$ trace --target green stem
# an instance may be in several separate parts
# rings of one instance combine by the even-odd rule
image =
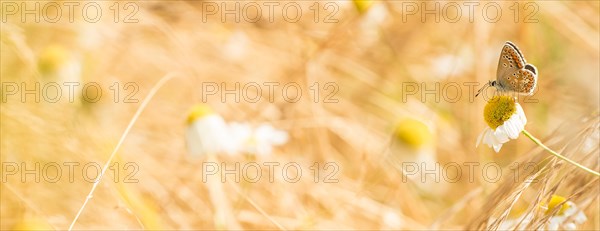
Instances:
[[[584,166],[554,151],[548,147],[543,144],[543,143],[528,132],[525,130],[523,130],[522,133],[529,138],[535,143],[549,152],[555,156],[569,163],[574,165],[579,168],[588,172],[596,176],[600,176],[600,173],[599,173]]]

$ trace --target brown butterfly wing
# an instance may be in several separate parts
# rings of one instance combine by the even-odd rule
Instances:
[[[537,70],[530,64],[526,64],[532,68],[526,68],[517,70],[511,74],[507,75],[497,81],[499,81],[499,89],[507,91],[509,90],[517,93],[529,95],[532,94],[536,86],[537,78]]]
[[[505,76],[513,73],[520,69],[524,68],[526,63],[524,58],[515,45],[510,42],[506,42],[503,48],[500,56],[498,65],[497,70],[497,80],[501,80]]]
[[[532,94],[536,87],[537,81],[537,70],[534,65],[528,64],[527,64],[524,69],[519,70],[518,75],[520,76],[519,81],[518,87],[515,91],[519,93],[523,93],[528,95]]]

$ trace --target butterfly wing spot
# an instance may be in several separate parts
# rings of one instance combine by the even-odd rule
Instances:
[[[530,93],[534,90],[535,86],[535,74],[531,71],[527,69],[522,69],[517,72],[517,73],[520,77],[523,80],[519,81],[518,88],[515,88],[516,91],[522,93]]]
[[[512,49],[512,50],[516,51],[516,52],[523,60],[524,62],[524,58],[522,54],[519,50],[517,46],[513,43],[509,41],[508,40],[505,44],[506,47],[507,45],[511,47]]]
[[[525,61],[523,57],[514,44],[507,42],[504,47],[503,49],[503,53],[506,52],[509,57],[507,57],[508,60],[512,62],[513,61],[515,62],[518,69],[524,68],[522,67],[525,66]]]

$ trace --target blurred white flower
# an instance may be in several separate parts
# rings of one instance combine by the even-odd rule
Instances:
[[[274,146],[278,146],[286,143],[288,139],[288,135],[285,131],[276,129],[267,124],[263,124],[254,129],[249,124],[243,123],[231,123],[229,127],[232,142],[234,142],[240,151],[246,152],[259,155],[267,155],[271,154]]]
[[[251,149],[253,149],[256,154],[261,155],[266,155],[271,154],[273,147],[284,144],[288,141],[288,136],[287,132],[273,128],[271,125],[265,124],[261,124],[254,132],[250,144]]]
[[[250,44],[250,40],[244,32],[240,31],[235,31],[228,39],[224,45],[222,54],[227,58],[231,60],[236,61],[242,60],[245,56],[248,50]]]
[[[384,3],[379,2],[365,1],[356,1],[359,5],[355,5],[358,7],[361,3],[357,2],[368,2],[368,6],[364,5],[360,6],[366,8],[358,8],[361,14],[361,18],[358,24],[358,33],[355,38],[355,43],[365,47],[371,46],[379,41],[382,35],[381,28],[384,23],[389,16],[389,13]]]
[[[384,212],[382,219],[383,221],[384,229],[399,229],[403,224],[404,223],[403,220],[399,214],[391,210],[387,210],[389,211]]]
[[[584,213],[574,203],[570,201],[566,201],[566,198],[556,195],[552,195],[551,199],[547,207],[546,215],[553,213],[552,217],[549,219],[547,227],[548,230],[557,230],[561,229],[568,230],[574,230],[578,227],[576,226],[582,224],[588,220]],[[556,207],[560,205],[560,208]],[[558,210],[557,212],[554,210]]]
[[[503,221],[502,222],[498,227],[497,230],[527,230],[527,226],[530,224],[533,219],[534,218],[533,213],[528,213],[513,219],[507,219]],[[490,225],[493,224],[496,219],[497,218],[493,218],[488,224]],[[491,230],[490,226],[487,230]]]
[[[431,169],[436,163],[436,159],[434,149],[433,135],[430,128],[420,120],[409,118],[400,121],[395,125],[395,129],[392,138],[392,146],[391,148],[392,152],[389,156],[390,160],[396,165],[411,164],[417,164],[419,167],[423,164]]]
[[[250,140],[253,135],[253,132],[251,124],[245,123],[232,122],[228,124],[229,130],[229,138],[233,144],[237,147],[238,151],[247,151],[243,149],[248,145],[246,143]]]
[[[499,152],[503,144],[507,142],[511,139],[516,139],[523,130],[527,122],[524,112],[520,105],[514,101],[514,99],[508,96],[496,96],[491,99],[485,107],[484,112],[484,118],[489,127],[484,130],[479,136],[477,140],[476,147],[482,142],[495,150],[495,152]]]
[[[582,152],[584,153],[588,153],[592,152],[598,147],[600,139],[600,124],[596,124],[592,131],[590,132],[588,137],[584,140],[582,147]]]
[[[268,155],[272,153],[273,147],[285,144],[288,140],[288,136],[287,132],[273,128],[271,125],[263,124],[256,128],[252,128],[251,124],[234,122],[227,124],[222,117],[213,112],[211,108],[206,105],[195,105],[192,109],[188,117],[187,146],[192,155],[200,155],[210,153],[226,153],[231,155],[243,152],[259,155]]]
[[[434,75],[440,78],[444,78],[449,76],[448,75],[452,74],[456,76],[463,74],[466,69],[472,65],[468,65],[469,60],[463,56],[450,54],[442,54],[442,55],[432,58],[430,66]]]
[[[229,138],[229,129],[223,118],[219,115],[213,112],[211,108],[206,105],[200,104],[194,106],[188,116],[187,122],[188,126],[186,135],[188,151],[193,155],[197,155],[214,154],[224,152],[232,155],[236,148]]]
[[[435,142],[434,135],[431,128],[422,121],[417,119],[407,118],[399,121],[395,126],[394,132],[391,141],[390,153],[387,156],[387,160],[396,168],[401,171],[404,177],[410,180],[418,187],[429,192],[443,193],[447,188],[447,184],[441,184],[437,177],[440,174],[422,174],[425,169],[438,172],[442,170],[437,160],[435,149]]]
[[[43,49],[38,58],[38,67],[39,71],[46,79],[50,81],[73,82],[81,82],[81,72],[82,68],[81,59],[77,57],[74,53],[59,45],[50,45]]]

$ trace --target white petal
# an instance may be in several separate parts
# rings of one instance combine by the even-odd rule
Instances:
[[[516,104],[516,113],[519,117],[519,118],[523,123],[524,126],[527,122],[527,120],[524,112],[521,106],[517,103]]]
[[[281,145],[286,143],[288,141],[289,137],[286,131],[276,130],[273,135],[272,140],[273,144],[277,145]]]
[[[230,143],[233,149],[238,152],[247,151],[251,151],[249,150],[248,149],[248,143],[250,142],[252,134],[252,129],[250,125],[246,123],[230,123],[229,126],[229,132],[230,136],[229,137]]]
[[[509,138],[514,139],[518,138],[519,133],[518,126],[518,125],[514,123],[519,121],[514,121],[517,119],[512,117],[502,125],[504,128]]]
[[[564,212],[563,216],[568,217],[572,216],[573,215],[578,212],[578,210],[577,205],[570,201],[565,202],[565,203],[568,207],[569,208],[565,211]]]
[[[288,139],[288,135],[286,131],[276,129],[268,124],[263,124],[258,126],[255,130],[251,132],[250,142],[246,142],[246,149],[250,152],[260,155],[267,155],[272,153],[273,146],[280,145],[286,143]]]
[[[489,145],[487,146],[491,147],[497,143],[493,135],[493,131],[491,129],[487,129],[489,130],[486,130],[483,136],[483,143]]]
[[[500,150],[502,146],[502,144],[498,144],[493,146],[495,152],[498,153]]]
[[[230,153],[234,150],[229,139],[229,129],[223,118],[217,115],[208,115],[193,122],[188,129],[188,147],[193,155],[196,155],[206,153],[218,153],[224,151]]]
[[[574,223],[570,222],[571,223],[564,224],[563,226],[565,230],[576,230],[576,225]]]
[[[508,134],[507,136],[506,126],[502,125],[501,124],[494,132],[494,136],[495,136],[498,143],[505,143],[509,141]]]
[[[560,222],[559,222],[556,220],[552,218],[549,220],[548,229],[549,230],[558,230],[558,229]]]
[[[476,144],[476,148],[478,147],[482,140],[482,139],[487,132],[487,130],[491,129],[490,128],[486,128],[485,130],[480,133],[477,139]]]
[[[526,124],[526,121],[523,120],[517,117],[515,117],[515,121],[514,125],[517,125],[517,128],[519,133],[523,131]]]
[[[196,128],[192,126],[191,126],[187,128],[186,133],[186,143],[187,149],[190,154],[195,156],[202,155],[203,155],[202,140],[201,142],[200,136]]]
[[[587,221],[587,217],[585,215],[582,211],[579,211],[575,216],[573,219],[574,219],[574,220],[577,224],[581,224]]]

